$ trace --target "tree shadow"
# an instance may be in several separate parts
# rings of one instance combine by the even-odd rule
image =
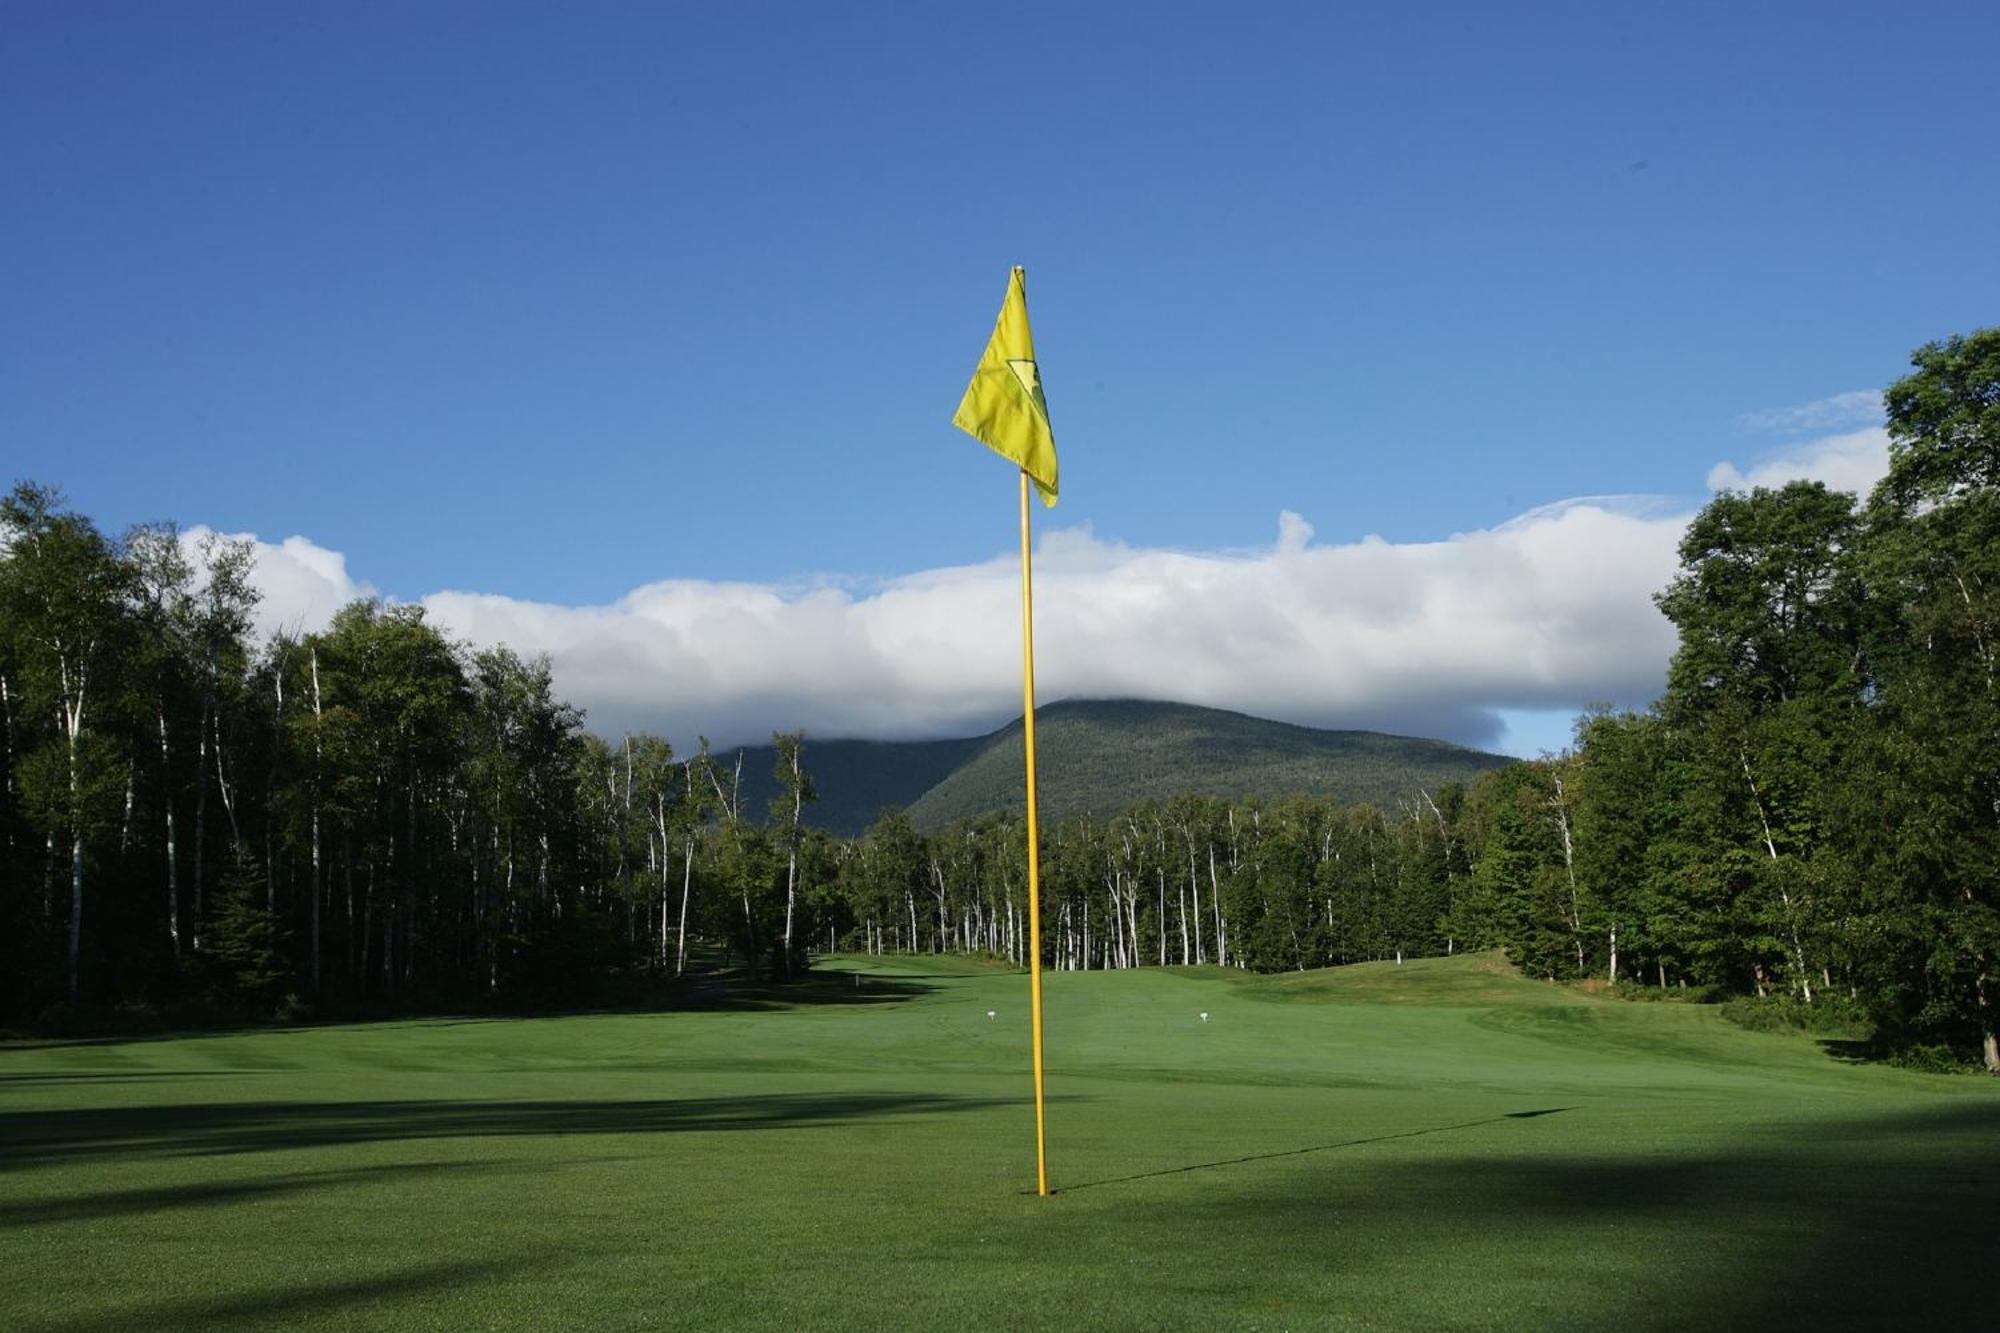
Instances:
[[[141,1308],[110,1312],[90,1312],[57,1319],[25,1321],[14,1326],[35,1333],[68,1333],[73,1330],[104,1330],[108,1333],[151,1333],[162,1328],[203,1329],[221,1327],[267,1328],[307,1314],[320,1319],[344,1306],[379,1308],[386,1299],[403,1300],[489,1278],[517,1278],[526,1272],[549,1266],[549,1260],[513,1255],[504,1259],[435,1263],[374,1276],[337,1281],[287,1281],[284,1285],[241,1294],[150,1302]]]
[[[310,1030],[315,1024],[284,1028],[243,1025],[236,1027],[205,1027],[83,1036],[54,1036],[0,1041],[0,1054],[145,1044],[181,1040],[232,1036],[256,1033]]]
[[[1271,1234],[1325,1255],[1318,1279],[1332,1280],[1427,1249],[1447,1253],[1454,1291],[1491,1309],[1512,1309],[1521,1325],[1651,1330],[1758,1327],[1832,1329],[1993,1326],[1995,1237],[2000,1235],[2000,1101],[1984,1100],[1920,1113],[1769,1128],[1727,1152],[1681,1153],[1669,1145],[1596,1154],[1484,1153],[1387,1161],[1373,1158],[1235,1179],[1226,1187],[1145,1202],[1170,1234]]]
[[[940,988],[924,983],[929,977],[892,978],[876,974],[813,971],[789,981],[728,973],[693,978],[669,993],[644,1003],[523,1009],[489,1013],[413,1012],[327,1018],[292,1024],[252,1023],[147,1031],[0,1040],[0,1053],[124,1046],[198,1039],[283,1035],[368,1026],[409,1025],[455,1027],[559,1018],[710,1012],[759,1012],[827,1005],[867,1005],[897,1003],[933,993]]]
[[[171,1081],[207,1078],[238,1078],[253,1074],[289,1071],[253,1070],[178,1070],[174,1071],[41,1071],[26,1073],[0,1073],[0,1087],[84,1083],[90,1084]]]
[[[482,1162],[421,1162],[386,1164],[337,1170],[262,1177],[254,1180],[199,1182],[190,1184],[41,1199],[0,1201],[0,1227],[27,1227],[221,1205],[306,1192],[381,1178],[402,1183],[445,1173],[456,1174],[537,1169],[530,1164]],[[564,1159],[564,1166],[575,1164],[578,1159]]]
[[[1239,1165],[1303,1156],[1395,1140],[1428,1136],[1518,1120],[1537,1118],[1576,1109],[1571,1106],[1514,1112],[1467,1122],[1347,1140],[1331,1143],[1180,1166],[1063,1186],[1052,1192],[1058,1194]]]
[[[838,1095],[784,1095],[621,1101],[536,1101],[244,1102],[0,1113],[0,1170],[97,1155],[168,1156],[218,1155],[360,1143],[446,1138],[517,1137],[564,1134],[646,1134],[814,1128],[854,1120],[940,1114],[1013,1104],[993,1099],[889,1093],[854,1093]]]
[[[826,1005],[871,1005],[903,1002],[933,993],[939,988],[915,979],[846,972],[810,972],[789,982],[746,978],[712,980],[699,987],[683,1008],[709,1012],[766,1011]]]
[[[1828,1057],[1842,1063],[1891,1066],[1925,1074],[1984,1076],[1977,1045],[1970,1043],[1959,1046],[1922,1041],[1904,1034],[1879,1032],[1865,1038],[1820,1037],[1816,1043]]]

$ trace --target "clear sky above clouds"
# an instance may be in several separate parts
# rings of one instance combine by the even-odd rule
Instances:
[[[1007,622],[942,633],[935,588],[982,574],[1012,539],[1012,478],[947,421],[996,311],[1008,264],[1025,263],[1065,488],[1043,531],[1068,536],[1072,603],[1048,603],[1054,690],[1159,692],[1315,722],[1391,725],[1533,750],[1590,698],[1644,703],[1670,644],[1644,598],[1670,570],[1677,525],[1709,489],[1810,472],[1864,483],[1881,451],[1873,398],[1921,341],[1996,322],[2000,188],[1991,129],[2000,11],[1988,4],[1682,6],[942,5],[9,4],[0,20],[0,472],[58,483],[108,528],[166,516],[271,542],[272,613],[298,619],[357,589],[430,602],[455,631],[546,652],[598,725],[938,732],[1004,716]]]

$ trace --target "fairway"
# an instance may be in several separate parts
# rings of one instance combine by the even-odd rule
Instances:
[[[1990,1081],[1843,1063],[1806,1038],[1741,1032],[1708,1008],[1601,999],[1517,978],[1491,956],[1257,978],[1213,969],[1049,975],[1050,1200],[1034,1198],[1025,976],[964,961],[827,959],[800,1001],[722,993],[703,1011],[508,1020],[443,1020],[0,1049],[0,1322],[13,1329],[296,1327],[1094,1327],[1969,1327],[1989,1320],[1993,1237],[2000,1232],[2000,1090]]]

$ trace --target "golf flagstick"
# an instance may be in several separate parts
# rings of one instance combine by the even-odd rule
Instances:
[[[1024,269],[1012,268],[999,316],[954,417],[954,424],[1019,466],[1023,647],[1023,717],[1026,785],[1030,985],[1036,1133],[1037,1194],[1048,1195],[1046,1153],[1039,891],[1039,844],[1034,727],[1033,628],[1029,489],[1031,484],[1048,506],[1057,500],[1057,460],[1027,313]]]

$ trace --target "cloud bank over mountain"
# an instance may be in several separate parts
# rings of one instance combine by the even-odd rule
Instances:
[[[1036,555],[1038,680],[1040,698],[1127,696],[1184,701],[1313,725],[1378,729],[1491,745],[1503,734],[1502,711],[1575,709],[1594,700],[1639,706],[1657,694],[1674,638],[1651,598],[1671,578],[1689,511],[1641,497],[1588,497],[1540,507],[1499,526],[1428,542],[1319,542],[1305,517],[1285,511],[1268,547],[1198,552],[1132,547],[1079,528],[1046,530]],[[978,564],[932,569],[869,583],[822,582],[798,587],[692,580],[650,582],[607,605],[567,606],[451,589],[420,598],[428,616],[457,639],[550,656],[557,686],[598,731],[659,730],[685,746],[700,732],[725,745],[800,726],[817,735],[910,738],[970,733],[1005,721],[1018,701],[1018,562],[1010,551]],[[346,601],[375,592],[349,572],[345,557],[297,536],[257,546],[262,628],[317,629]],[[1775,485],[1799,475],[1864,489],[1885,467],[1886,436],[1878,428],[1823,438],[1747,465],[1720,463],[1708,475],[1711,488]]]

